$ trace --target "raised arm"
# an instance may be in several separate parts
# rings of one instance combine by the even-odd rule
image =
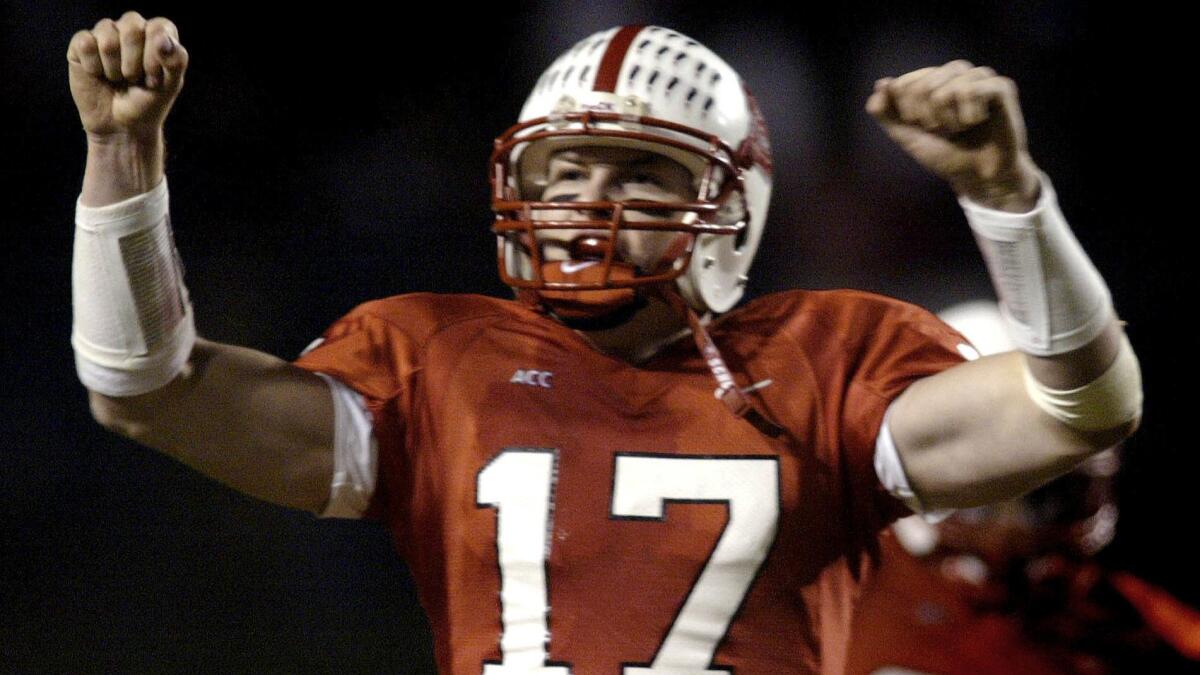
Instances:
[[[197,338],[170,227],[164,171],[163,123],[182,86],[189,56],[173,23],[164,18],[146,19],[129,11],[116,21],[106,19],[72,36],[67,55],[70,86],[87,139],[87,163],[78,205],[73,277],[74,324],[72,338],[80,378],[88,388],[92,414],[103,426],[165,453],[240,491],[282,505],[320,512],[329,497],[333,469],[334,405],[329,386],[318,376],[265,353]]]
[[[1015,497],[1067,471],[1093,453],[1112,446],[1133,432],[1140,420],[1141,390],[1137,361],[1113,310],[1108,289],[1068,228],[1049,183],[1031,160],[1015,85],[988,68],[958,61],[878,81],[866,107],[892,138],[922,165],[946,179],[957,193],[986,259],[1011,336],[1022,351],[997,355],[960,365],[915,383],[895,401],[888,416],[891,433],[911,489],[925,510],[969,506]]]

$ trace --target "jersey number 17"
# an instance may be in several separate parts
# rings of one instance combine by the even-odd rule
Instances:
[[[665,503],[726,503],[729,516],[724,530],[650,664],[624,666],[623,675],[651,675],[657,673],[708,675],[729,672],[710,669],[715,653],[774,541],[779,514],[778,459],[771,457],[687,456],[622,453],[616,454],[610,515],[619,518],[665,521]],[[483,675],[570,675],[571,664],[551,664],[546,660],[550,637],[547,622],[549,608],[545,562],[549,557],[558,459],[555,449],[507,448],[494,457],[477,475],[477,506],[497,509],[497,551],[501,581],[501,662],[484,664]]]

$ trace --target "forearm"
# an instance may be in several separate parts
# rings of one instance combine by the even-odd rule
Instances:
[[[103,145],[88,155],[91,196],[105,207],[82,207],[79,212],[73,280],[75,320],[72,342],[94,418],[108,429],[171,456],[229,486],[256,497],[285,506],[320,511],[329,493],[331,419],[328,387],[318,377],[263,352],[194,338],[193,316],[168,225],[166,184],[161,171],[161,143]]]
[[[1026,354],[1026,364],[1032,374],[1042,383],[1052,388],[1063,389],[1081,386],[1094,380],[1106,371],[1116,357],[1120,344],[1123,330],[1117,320],[1110,320],[1097,337],[1081,348],[1064,353],[1047,356]],[[992,210],[1018,214],[1032,212],[1038,205],[1041,194],[1041,182],[1038,169],[1027,153],[1022,153],[1012,175],[997,178],[985,183],[952,185],[958,197]]]
[[[87,141],[88,150],[81,194],[81,201],[84,206],[97,207],[115,203],[149,191],[162,181],[164,174],[165,141],[160,128],[156,133],[146,137],[138,137],[131,135],[97,136],[89,134]]]
[[[981,205],[974,196],[959,195],[996,287],[1009,335],[1025,356],[1022,361],[1023,379],[1027,393],[1037,407],[1066,426],[1091,433],[1136,426],[1141,404],[1140,375],[1137,360],[1119,322],[1106,283],[1070,229],[1058,206],[1050,180],[1042,178],[1036,204],[1026,212],[1006,212]],[[1030,164],[1029,173],[1037,178],[1037,169]],[[1099,435],[1116,443],[1114,434]]]
[[[72,338],[80,380],[87,386],[93,416],[106,428],[169,455],[227,485],[251,495],[281,505],[320,511],[329,495],[332,419],[329,388],[319,377],[263,352],[196,339],[192,312],[169,227],[167,186],[159,165],[158,184],[146,192],[140,191],[155,174],[146,170],[148,156],[134,147],[124,145],[100,150],[91,164],[102,201],[119,200],[101,207],[81,206],[77,213],[76,253],[73,268],[74,324]],[[104,166],[113,166],[118,176],[104,178]]]

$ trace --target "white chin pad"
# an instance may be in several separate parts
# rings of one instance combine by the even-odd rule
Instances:
[[[152,191],[104,207],[87,207],[77,202],[72,284],[73,290],[73,326],[71,342],[75,352],[78,376],[87,388],[109,396],[132,396],[150,391],[169,383],[183,368],[196,339],[193,316],[169,222],[166,178]]]

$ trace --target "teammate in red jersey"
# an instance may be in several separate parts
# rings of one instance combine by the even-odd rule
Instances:
[[[1130,433],[1141,414],[1139,371],[1102,282],[1058,213],[1052,189],[1029,158],[1014,87],[990,70],[959,61],[879,81],[866,108],[911,155],[952,183],[978,236],[1021,351],[964,364],[974,353],[959,335],[922,309],[863,292],[796,292],[766,296],[734,311],[763,228],[772,181],[766,126],[746,86],[723,60],[690,38],[661,27],[622,26],[587,37],[553,63],[535,86],[517,125],[499,138],[490,164],[500,274],[517,292],[517,300],[416,294],[366,302],[337,322],[293,364],[256,351],[197,338],[170,231],[162,154],[162,123],[183,82],[188,57],[172,22],[129,13],[74,35],[68,53],[72,89],[90,145],[77,217],[73,346],[97,421],[254,496],[332,516],[364,516],[384,521],[411,567],[434,630],[438,665],[446,673],[759,673],[841,671],[857,591],[878,560],[877,532],[900,515],[983,503],[1025,492]]]

